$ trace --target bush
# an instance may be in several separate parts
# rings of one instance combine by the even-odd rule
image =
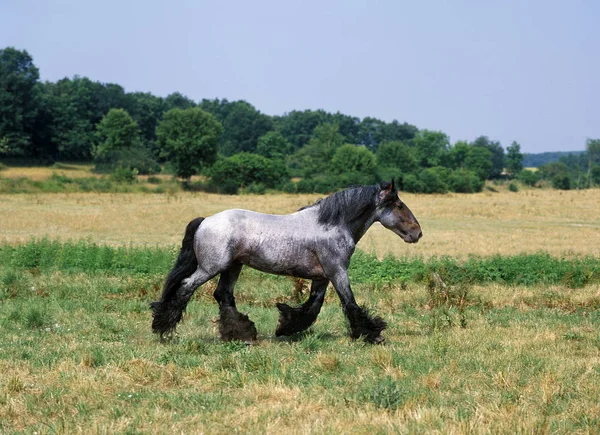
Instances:
[[[281,191],[285,192],[286,193],[298,193],[298,190],[297,183],[294,182],[290,180],[281,185],[280,187]]]
[[[208,172],[213,182],[218,185],[223,185],[229,183],[235,184],[238,188],[248,186],[253,183],[260,183],[267,187],[274,187],[284,181],[288,176],[287,169],[283,161],[279,160],[271,160],[259,155],[243,152],[227,158],[222,158],[216,162]]]
[[[160,166],[156,161],[149,150],[142,148],[132,148],[128,149],[113,150],[96,157],[95,162],[96,163],[95,170],[101,173],[113,173],[117,168],[136,169],[140,175],[150,175],[159,173],[161,170]]]
[[[136,182],[138,173],[137,169],[132,169],[128,167],[117,167],[110,176],[112,180],[118,183],[128,183],[130,184]]]
[[[425,189],[424,183],[414,174],[406,174],[402,178],[404,191],[408,192],[417,193],[424,193]]]
[[[516,183],[512,182],[508,185],[508,187],[509,191],[514,192],[518,192],[519,190],[519,189]]]
[[[525,169],[519,172],[517,178],[524,184],[530,186],[534,186],[539,182],[540,178],[540,173],[537,171],[533,171]]]
[[[149,176],[151,177],[148,177],[147,182],[150,184],[161,184],[161,179],[157,177],[153,176]]]
[[[476,174],[471,171],[463,169],[458,169],[451,173],[448,178],[448,186],[451,191],[459,193],[470,193],[479,192],[483,189],[484,183]]]
[[[564,190],[570,190],[571,188],[571,179],[569,175],[567,174],[563,174],[561,175],[555,175],[552,179],[552,186],[557,189]]]
[[[448,182],[450,170],[446,168],[438,167],[423,169],[416,177],[414,174],[408,174],[403,177],[403,186],[405,191],[417,193],[446,193],[448,190]]]
[[[266,190],[266,186],[262,183],[258,183],[254,182],[242,189],[242,193],[247,194],[261,194],[259,195],[265,194]]]
[[[330,165],[331,171],[335,174],[351,173],[374,174],[376,163],[375,155],[364,146],[358,146],[350,144],[345,144],[336,150],[332,158]]]
[[[591,185],[600,185],[600,165],[593,165],[591,169],[590,178]],[[1,167],[0,165],[0,169],[1,171]]]

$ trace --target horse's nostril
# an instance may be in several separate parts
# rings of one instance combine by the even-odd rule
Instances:
[[[421,238],[423,234],[422,235],[422,230],[420,233],[419,231],[418,238],[419,240]]]

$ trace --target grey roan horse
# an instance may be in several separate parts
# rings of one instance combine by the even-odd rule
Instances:
[[[188,224],[178,258],[167,278],[160,300],[152,303],[153,316],[152,329],[162,337],[173,332],[195,289],[217,275],[221,275],[214,296],[220,308],[219,330],[223,340],[252,341],[256,339],[256,328],[248,316],[237,311],[233,290],[243,265],[274,274],[287,275],[312,280],[310,295],[307,301],[298,308],[281,303],[276,304],[281,313],[275,335],[291,335],[309,328],[317,318],[323,303],[328,282],[332,283],[339,297],[350,326],[351,338],[363,337],[368,342],[379,343],[385,340],[380,333],[387,327],[383,318],[370,316],[367,311],[357,305],[350,286],[347,269],[356,244],[374,222],[379,222],[408,243],[416,243],[422,236],[420,225],[409,209],[399,198],[393,180],[379,185],[354,187],[341,191],[289,215],[272,215],[243,210],[227,210],[206,218],[196,218]]]

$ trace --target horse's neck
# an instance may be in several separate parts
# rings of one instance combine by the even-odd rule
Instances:
[[[376,220],[376,214],[374,210],[371,214],[365,214],[365,216],[355,220],[347,225],[350,232],[351,233],[355,243],[358,243],[359,241]]]

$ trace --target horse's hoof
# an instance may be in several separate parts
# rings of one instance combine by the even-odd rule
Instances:
[[[378,335],[380,336],[374,338],[372,341],[373,344],[383,344],[385,341],[385,337],[381,336],[383,335]]]

